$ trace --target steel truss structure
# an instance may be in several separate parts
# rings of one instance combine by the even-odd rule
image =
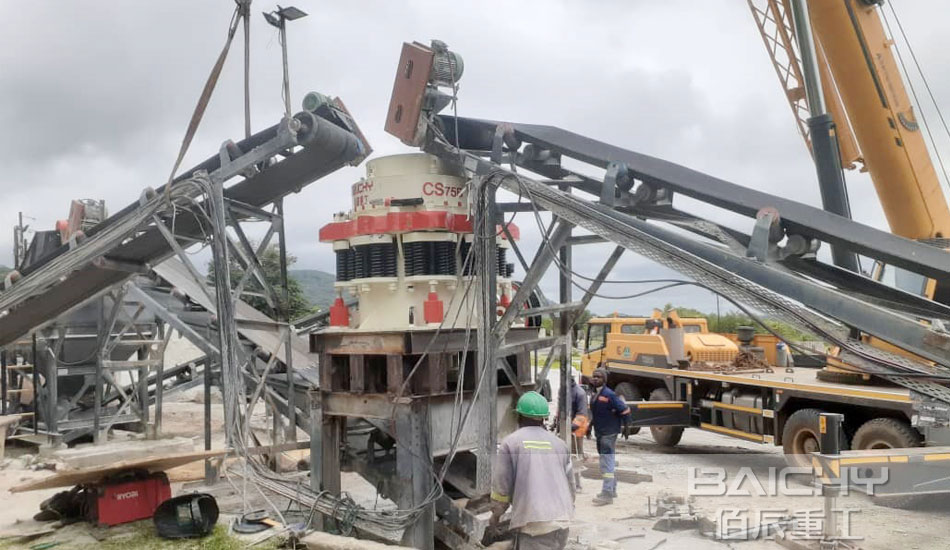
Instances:
[[[946,352],[950,347],[950,337],[936,327],[921,325],[914,317],[923,315],[942,320],[950,319],[950,307],[890,288],[865,277],[853,275],[818,261],[814,253],[819,240],[943,281],[950,275],[950,256],[938,249],[886,233],[809,206],[742,187],[659,159],[638,154],[552,127],[508,124],[468,119],[458,119],[459,149],[444,140],[432,140],[426,149],[447,159],[463,158],[468,171],[530,200],[533,208],[551,210],[562,224],[581,226],[601,239],[615,242],[673,268],[727,296],[804,325],[807,330],[840,343],[893,376],[911,372],[940,379],[950,374]],[[748,234],[673,209],[670,199],[675,192],[755,219]],[[936,364],[902,362],[850,340],[850,328],[883,338]],[[561,155],[607,169],[602,182],[560,167]],[[529,178],[503,167],[502,162],[515,164],[550,179]],[[455,135],[455,118],[442,116],[439,120],[445,135]],[[564,187],[595,194],[600,200],[593,202],[564,191]],[[529,292],[538,277],[529,272],[520,291]],[[679,227],[702,238],[671,230],[646,219]],[[520,149],[508,150],[504,143],[517,143]],[[545,270],[546,263],[531,268]],[[573,243],[591,242],[589,237]]]
[[[569,361],[571,341],[567,336],[578,311],[597,293],[625,248],[681,273],[699,285],[737,303],[791,323],[841,348],[843,358],[856,368],[909,388],[920,410],[931,402],[950,403],[949,335],[942,328],[950,317],[950,308],[818,261],[815,252],[821,241],[940,280],[950,277],[950,254],[787,199],[744,188],[671,163],[608,145],[558,128],[441,116],[432,118],[423,150],[462,164],[473,179],[472,192],[479,196],[475,219],[485,218],[484,229],[503,222],[506,212],[547,210],[555,215],[536,258],[524,263],[527,273],[511,305],[497,322],[485,321],[479,331],[480,351],[506,349],[505,332],[509,322],[520,315],[543,313],[558,315],[558,335],[536,384],[544,384],[552,358],[559,349],[562,365]],[[751,232],[745,233],[680,211],[671,206],[674,192],[750,217]],[[596,277],[579,286],[571,261],[570,247],[604,241],[618,244]],[[560,303],[523,311],[525,298],[552,266],[560,272]],[[862,333],[881,338],[917,355],[920,361],[872,347],[855,336]],[[603,178],[593,178],[560,165],[563,156],[606,170]],[[497,189],[505,189],[528,201],[497,205],[494,196]],[[492,265],[479,264],[478,276],[489,283],[494,276]],[[494,292],[484,292],[482,309],[489,310],[496,306]],[[572,301],[571,286],[586,288],[582,301]],[[491,239],[483,239],[484,255],[491,257]],[[590,234],[571,236],[572,228],[582,228]],[[561,409],[561,426],[566,426],[567,409]],[[566,387],[567,369],[561,369],[562,387]],[[595,196],[593,200],[582,198],[573,191]],[[531,178],[515,166],[538,175]],[[936,321],[921,325],[920,317]]]
[[[282,197],[347,164],[359,164],[368,148],[345,121],[304,111],[240,142],[226,141],[218,153],[158,190],[146,190],[137,203],[129,205],[73,241],[21,269],[14,284],[0,294],[0,344],[8,348],[3,357],[4,405],[21,406],[5,383],[24,379],[30,370],[37,394],[33,409],[32,430],[58,444],[92,433],[95,440],[114,425],[135,426],[154,437],[160,435],[163,393],[205,382],[205,446],[210,449],[210,389],[213,381],[226,393],[249,391],[252,404],[263,399],[276,413],[273,440],[296,440],[296,425],[308,426],[307,402],[296,398],[316,386],[316,366],[293,331],[286,313],[286,246],[283,233]],[[163,352],[173,331],[185,337],[207,355],[194,361],[165,370]],[[283,286],[276,289],[265,279],[259,255],[272,244],[276,234]],[[210,244],[213,252],[213,282],[210,286],[186,249]],[[239,300],[249,295],[261,296],[274,313],[269,318]],[[255,247],[242,225],[251,222],[268,223],[262,239]],[[248,409],[225,410],[229,423],[238,422]],[[242,277],[233,283],[228,279],[235,264]],[[225,183],[238,177],[240,181],[225,188]]]

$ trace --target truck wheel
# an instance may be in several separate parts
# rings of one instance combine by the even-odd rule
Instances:
[[[891,418],[876,418],[864,423],[855,433],[852,443],[852,449],[862,450],[869,449],[884,449],[918,447],[923,443],[920,434],[905,421]]]
[[[630,382],[622,382],[617,384],[614,390],[616,394],[626,401],[638,401],[642,400],[642,396],[638,388]],[[631,427],[626,429],[626,435],[634,435],[640,432],[640,427]]]
[[[885,449],[918,447],[922,445],[922,439],[919,433],[905,421],[891,418],[875,418],[864,423],[855,433],[852,444],[852,448],[860,450],[869,449]],[[877,505],[891,508],[904,509],[913,509],[929,502],[929,498],[934,495],[912,495],[891,496],[885,495],[873,495],[872,502]]]
[[[656,443],[665,447],[673,447],[679,443],[682,437],[685,428],[681,426],[654,426],[650,428],[652,436]],[[650,394],[649,401],[672,401],[672,396],[666,388],[656,388]]]
[[[806,467],[811,466],[811,461],[807,454],[820,451],[820,439],[819,418],[823,410],[809,408],[796,411],[788,419],[783,430],[782,440],[786,461],[792,467]]]

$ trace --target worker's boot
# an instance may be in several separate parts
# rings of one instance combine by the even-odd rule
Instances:
[[[609,493],[602,492],[596,495],[592,501],[595,506],[601,506],[608,505],[613,503],[613,496]]]

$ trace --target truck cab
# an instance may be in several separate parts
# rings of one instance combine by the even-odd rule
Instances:
[[[651,317],[622,317],[615,315],[611,317],[589,319],[585,342],[585,351],[582,357],[582,374],[588,377],[596,367],[603,365],[607,360],[613,363],[622,363],[667,368],[699,362],[710,363],[728,363],[733,361],[739,353],[739,346],[726,336],[709,332],[706,318],[680,318],[675,310],[665,314],[655,309]]]

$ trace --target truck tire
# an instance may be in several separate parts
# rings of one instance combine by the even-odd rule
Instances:
[[[680,442],[685,428],[681,426],[654,426],[650,428],[652,436],[655,442],[661,446],[666,447],[674,447]],[[672,396],[666,388],[657,388],[652,391],[649,396],[649,401],[672,401]]]
[[[922,445],[922,439],[919,433],[905,421],[892,418],[876,418],[866,422],[855,432],[852,442],[852,449],[860,450],[871,449],[884,449],[918,447]]]
[[[811,463],[808,453],[820,451],[820,442],[819,419],[822,411],[818,409],[806,408],[797,411],[790,416],[786,422],[782,435],[782,441],[786,462],[793,467],[810,467]]]
[[[921,435],[905,421],[891,418],[876,418],[863,423],[855,433],[852,442],[852,448],[857,450],[872,449],[885,449],[919,447],[923,444]],[[913,509],[926,504],[933,495],[873,495],[872,502],[877,505],[891,508],[904,509]]]
[[[626,401],[638,401],[642,400],[642,396],[638,388],[633,384],[629,382],[622,382],[617,384],[614,390],[616,394]],[[640,432],[640,427],[630,427],[625,429],[625,435],[634,435]]]

